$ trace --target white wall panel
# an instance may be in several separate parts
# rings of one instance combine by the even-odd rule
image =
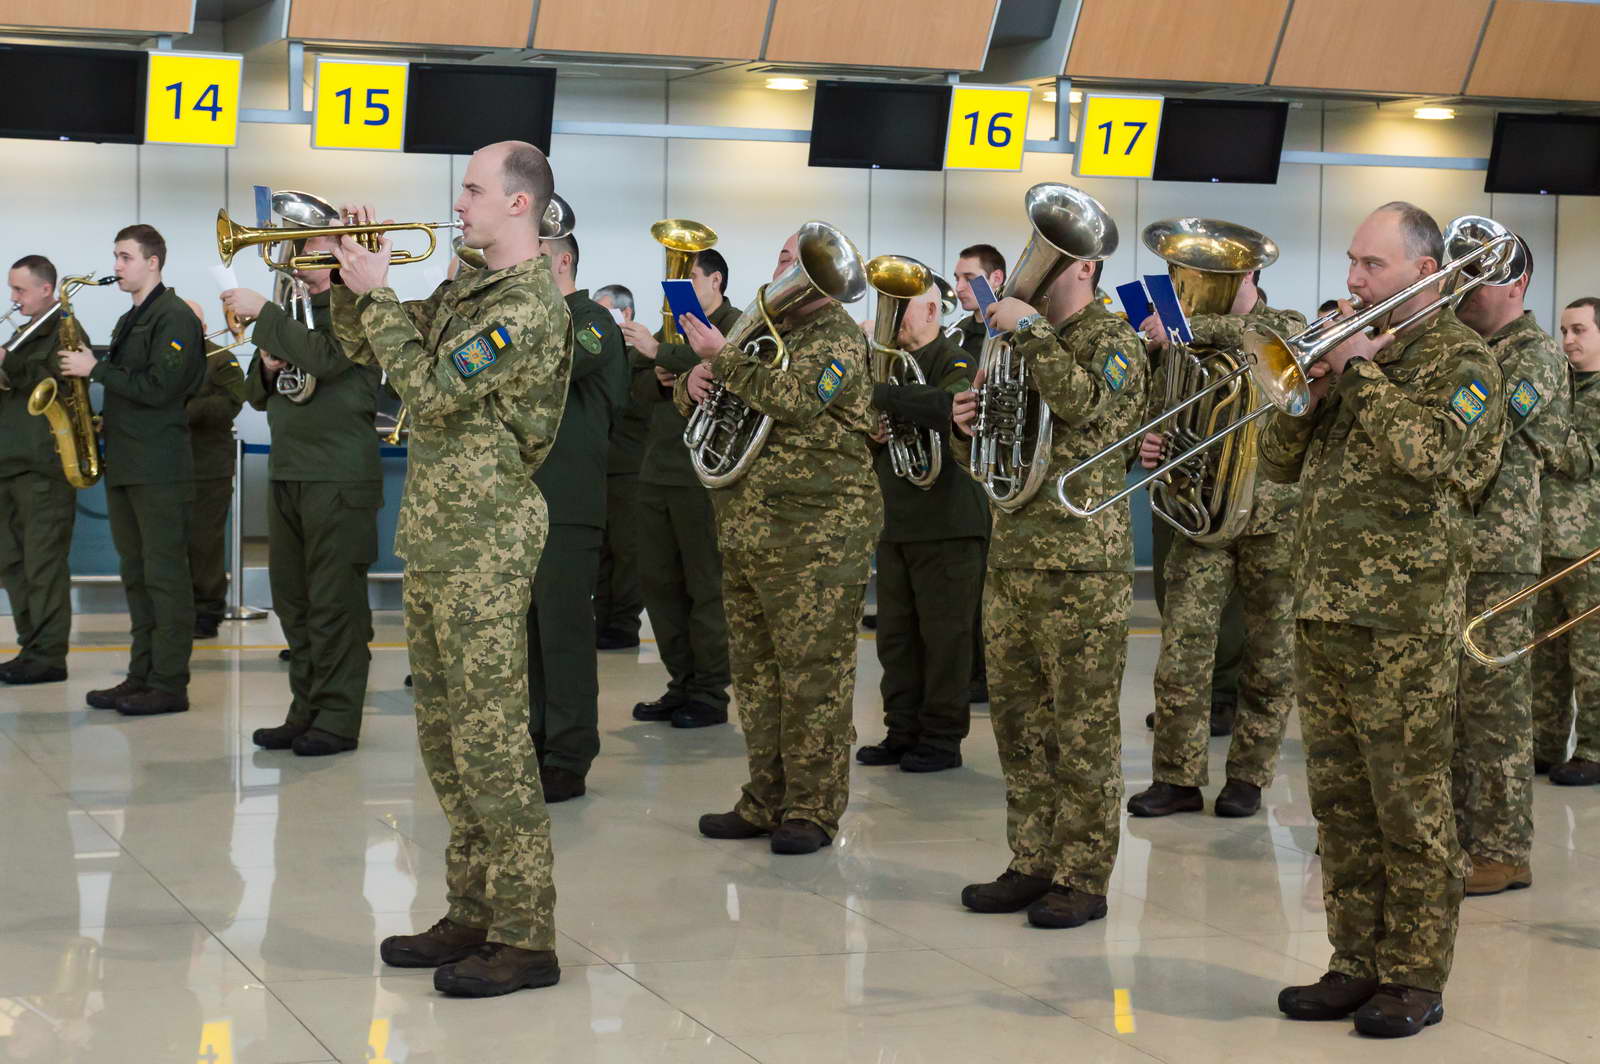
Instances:
[[[1582,296],[1600,296],[1600,225],[1600,199],[1584,197],[1563,197],[1559,203],[1554,307],[1559,308]],[[1554,313],[1558,322],[1560,313],[1558,308]]]

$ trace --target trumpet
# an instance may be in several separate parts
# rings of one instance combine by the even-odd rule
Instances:
[[[277,226],[251,227],[232,221],[225,209],[218,211],[216,226],[218,250],[224,265],[230,264],[235,255],[245,247],[286,242],[292,246],[280,261],[267,258],[269,268],[285,271],[335,269],[339,264],[331,253],[292,254],[293,242],[309,236],[351,236],[359,238],[375,238],[386,233],[406,231],[423,232],[428,239],[427,246],[419,252],[396,250],[389,256],[391,266],[426,261],[434,252],[438,244],[437,231],[459,228],[460,222],[436,223],[415,222],[405,223],[375,223],[366,225],[322,226],[310,231],[301,228]]]

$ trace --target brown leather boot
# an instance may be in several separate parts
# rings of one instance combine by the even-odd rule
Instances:
[[[463,959],[486,942],[487,934],[486,929],[465,927],[445,917],[421,934],[392,936],[384,939],[380,945],[380,956],[385,963],[393,967],[422,968],[435,967]]]
[[[1354,1025],[1357,1031],[1368,1036],[1389,1038],[1413,1036],[1427,1027],[1438,1023],[1443,1019],[1442,993],[1395,984],[1383,984],[1373,996],[1355,1012]]]
[[[1527,864],[1513,865],[1485,858],[1472,857],[1473,871],[1466,881],[1465,894],[1477,896],[1497,894],[1510,889],[1521,889],[1532,885],[1531,867]]]
[[[1326,973],[1314,984],[1288,987],[1281,991],[1278,1000],[1278,1007],[1289,1019],[1318,1021],[1343,1019],[1365,1004],[1377,991],[1379,982],[1374,978],[1359,978],[1331,971]]]
[[[462,960],[439,967],[434,976],[435,989],[446,994],[465,997],[490,997],[503,995],[525,988],[539,988],[553,985],[559,981],[560,971],[555,952],[527,950],[499,943],[485,943]]]

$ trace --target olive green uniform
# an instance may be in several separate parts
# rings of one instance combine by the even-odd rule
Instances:
[[[542,763],[584,776],[599,750],[597,669],[593,597],[605,522],[606,464],[612,418],[625,401],[628,379],[622,336],[608,312],[580,289],[564,298],[573,326],[572,362],[564,412],[553,447],[533,478],[548,506],[549,530],[537,568],[528,620],[529,724]]]
[[[226,612],[227,580],[226,551],[227,525],[237,458],[233,424],[245,401],[244,377],[232,351],[219,351],[208,341],[205,379],[199,392],[186,403],[195,478],[195,499],[191,514],[191,536],[189,555],[197,621],[219,622]]]
[[[30,415],[26,407],[33,389],[48,376],[55,375],[59,325],[54,322],[41,327],[27,342],[6,352],[2,368],[10,386],[0,392],[0,575],[9,599],[20,647],[17,664],[30,670],[65,667],[71,624],[69,550],[75,518],[76,490],[66,480],[46,417]]]
[[[970,389],[976,363],[954,340],[942,335],[912,353],[928,384],[874,385],[873,407],[909,424],[938,431],[943,464],[938,478],[925,490],[894,474],[888,448],[874,444],[874,464],[884,501],[884,529],[877,546],[877,654],[884,673],[880,684],[889,746],[924,746],[956,753],[970,726],[969,684],[972,675],[973,629],[982,592],[985,542],[990,524],[986,495],[949,452],[952,395]]]
[[[367,575],[378,554],[377,515],[382,502],[382,481],[375,413],[381,372],[376,365],[351,363],[333,334],[329,291],[311,296],[311,323],[301,323],[276,303],[264,306],[252,333],[257,348],[312,375],[317,383],[309,399],[301,404],[279,394],[258,353],[246,378],[247,397],[254,408],[266,410],[273,444],[269,460],[269,573],[274,607],[290,648],[289,680],[292,699],[285,722],[352,739],[359,738],[370,667],[372,628]]]
[[[640,471],[653,405],[651,401],[631,394],[631,376],[637,355],[625,345],[624,364],[630,375],[630,387],[622,413],[612,424],[606,472],[606,524],[595,597],[596,634],[608,631],[630,637],[638,637],[644,604],[640,587],[637,509]]]
[[[699,703],[726,710],[730,677],[727,621],[723,601],[723,560],[718,548],[716,523],[709,494],[697,478],[683,436],[688,420],[671,403],[671,390],[661,386],[653,370],[655,366],[682,376],[701,361],[686,343],[661,343],[654,361],[636,357],[632,366],[631,396],[651,404],[649,428],[639,475],[638,539],[641,588],[661,659],[670,676],[664,700],[671,704]],[[725,335],[737,324],[740,312],[725,300],[707,318]]]
[[[1461,631],[1474,534],[1473,513],[1498,465],[1506,405],[1499,368],[1481,340],[1446,308],[1368,360],[1352,360],[1324,400],[1301,419],[1275,413],[1261,439],[1261,474],[1280,483],[1300,483],[1301,499],[1293,557],[1296,595],[1298,693],[1312,810],[1318,822],[1332,972],[1439,992],[1449,977],[1467,862],[1457,839],[1450,789]]]
[[[124,314],[115,325],[109,355],[96,364],[89,379],[102,385],[106,496],[112,535],[119,557],[133,635],[128,677],[162,693],[186,694],[194,626],[194,593],[189,567],[190,512],[194,497],[193,463],[185,402],[202,384],[206,369],[201,322],[172,290],[158,284],[143,303]]]

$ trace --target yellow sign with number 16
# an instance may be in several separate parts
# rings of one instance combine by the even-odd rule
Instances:
[[[1152,176],[1164,100],[1160,96],[1103,95],[1090,93],[1085,96],[1078,134],[1073,172],[1076,176],[1147,178]]]
[[[1016,171],[1022,168],[1031,90],[1025,87],[1000,87],[959,85],[953,89],[946,148],[945,167],[952,170],[995,170]]]

